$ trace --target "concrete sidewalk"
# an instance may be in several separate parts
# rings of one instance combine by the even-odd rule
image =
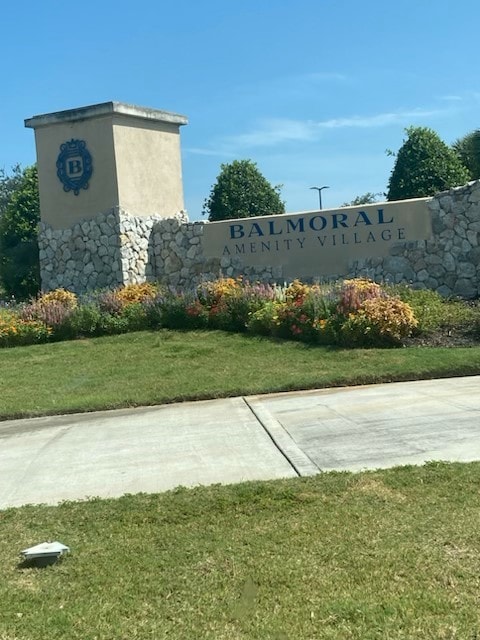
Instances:
[[[402,464],[420,464],[429,460],[469,461],[480,459],[480,376],[471,377],[341,388],[186,403],[134,409],[0,422],[0,508],[31,503],[55,503],[95,496],[109,497],[138,492],[159,492],[179,486],[272,479],[316,474],[323,470],[356,470],[386,467]]]

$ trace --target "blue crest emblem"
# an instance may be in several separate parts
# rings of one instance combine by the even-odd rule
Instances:
[[[71,138],[71,140],[61,144],[59,153],[56,164],[58,178],[62,182],[64,191],[68,192],[71,191],[78,197],[80,189],[88,189],[93,170],[92,163],[92,157],[89,151],[87,150],[85,141]]]

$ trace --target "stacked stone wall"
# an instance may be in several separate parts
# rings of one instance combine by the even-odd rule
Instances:
[[[168,219],[159,216],[135,217],[117,208],[75,225],[70,229],[55,230],[44,223],[40,224],[39,241],[42,288],[46,290],[63,287],[79,293],[94,289],[155,280],[178,289],[188,289],[202,281],[215,278],[222,275],[235,277],[239,275],[268,282],[284,282],[283,267],[255,267],[246,265],[240,256],[211,258],[205,257],[202,245],[205,222],[189,222],[183,211]],[[480,180],[439,194],[428,202],[433,231],[432,238],[425,241],[399,242],[392,245],[388,257],[350,261],[347,273],[332,273],[328,278],[367,276],[379,281],[409,284],[415,288],[431,288],[446,296],[475,297],[479,295],[480,267]],[[310,280],[318,279],[313,272]]]

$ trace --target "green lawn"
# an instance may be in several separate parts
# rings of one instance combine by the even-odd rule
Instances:
[[[172,638],[184,640],[270,640],[359,639],[472,640],[480,635],[480,568],[479,505],[480,463],[452,464],[431,463],[423,467],[408,467],[358,474],[332,473],[304,479],[178,490],[160,495],[127,496],[117,500],[95,500],[84,503],[66,503],[56,507],[26,507],[0,512],[0,639],[5,640],[138,640]],[[71,546],[72,553],[55,566],[40,569],[17,567],[19,549],[47,539],[57,539]]]
[[[0,418],[16,417],[113,408],[225,396],[435,377],[480,374],[480,347],[462,348],[342,349],[307,345],[290,341],[277,341],[265,338],[211,331],[181,332],[163,330],[156,332],[142,332],[123,335],[0,350]]]

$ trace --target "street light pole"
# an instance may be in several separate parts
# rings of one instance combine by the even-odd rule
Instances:
[[[314,186],[312,187],[309,188],[312,189],[313,189],[318,191],[319,201],[319,209],[322,210],[322,197],[321,193],[323,189],[331,188],[328,186],[321,186],[323,187]]]

